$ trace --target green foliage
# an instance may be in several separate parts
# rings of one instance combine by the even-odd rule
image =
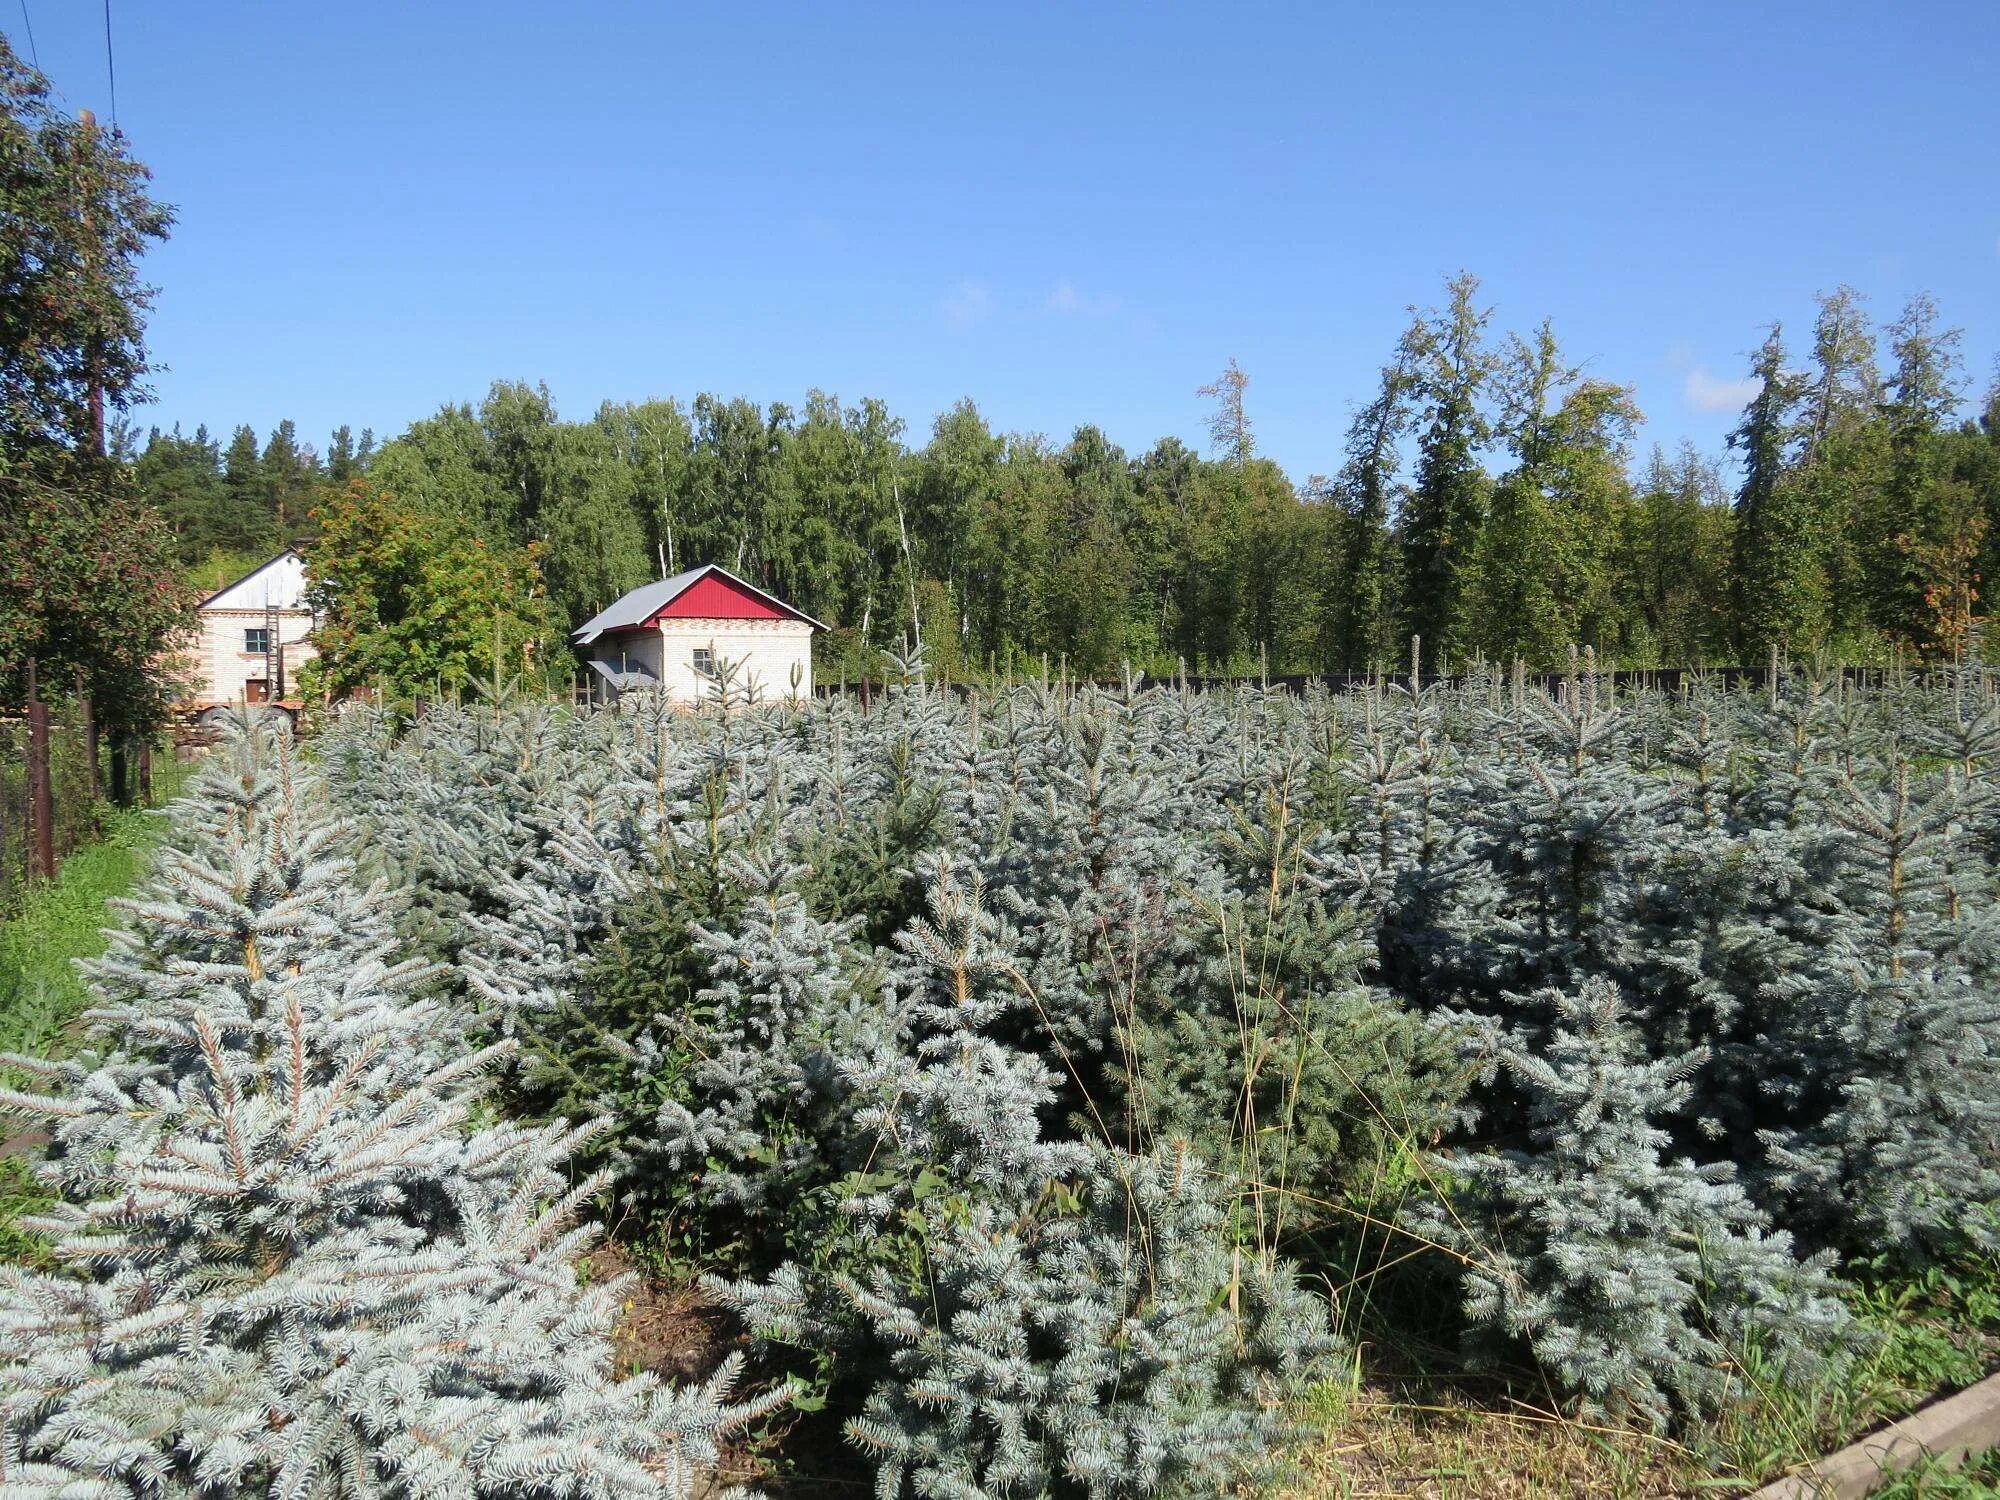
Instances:
[[[1640,417],[1630,389],[1568,366],[1547,322],[1528,337],[1496,334],[1469,275],[1447,282],[1444,306],[1417,313],[1346,431],[1338,472],[1296,481],[1255,451],[1249,376],[1234,364],[1206,393],[1218,403],[1213,459],[1172,437],[1127,454],[1089,422],[1052,437],[996,434],[970,399],[937,416],[921,445],[881,402],[811,389],[797,405],[699,393],[690,401],[607,402],[582,419],[562,419],[545,386],[497,380],[480,402],[444,406],[380,448],[338,428],[322,462],[285,422],[262,442],[245,426],[223,448],[207,432],[154,434],[130,463],[139,497],[166,518],[181,562],[268,552],[311,531],[310,515],[360,477],[499,557],[534,553],[557,627],[573,626],[634,585],[704,562],[720,563],[833,626],[814,648],[824,679],[875,677],[876,652],[910,638],[951,681],[1034,673],[1113,679],[1127,662],[1152,674],[1363,673],[1405,665],[1414,634],[1430,667],[1490,662],[1558,671],[1572,643],[1620,666],[1763,665],[1768,652],[1879,662],[1891,651],[1942,659],[1967,648],[2000,555],[2000,423],[1955,420],[1962,392],[1955,334],[1921,298],[1885,333],[1896,364],[1885,381],[1860,296],[1847,287],[1821,297],[1809,369],[1793,369],[1775,327],[1751,362],[1756,390],[1730,440],[1743,473],[1731,504],[1713,462],[1690,451],[1633,460],[1628,441]]]
[[[63,683],[80,670],[104,723],[123,733],[156,727],[170,695],[164,672],[170,646],[187,623],[194,596],[176,582],[171,535],[108,452],[105,420],[145,396],[144,322],[153,293],[139,278],[138,262],[150,242],[165,239],[173,214],[147,196],[147,170],[130,156],[122,134],[52,108],[48,83],[0,38],[0,407],[0,689],[14,703],[25,697],[25,664],[35,659],[46,682]]]
[[[102,950],[106,901],[123,895],[145,866],[149,851],[165,829],[160,813],[136,808],[109,811],[102,835],[64,859],[57,881],[32,891],[20,913],[0,927],[0,1051],[59,1052],[65,1031],[85,1007],[86,990],[72,962]],[[170,760],[156,782],[156,793],[170,798],[182,777]]]
[[[431,972],[397,953],[385,889],[356,881],[348,830],[330,818],[321,790],[262,724],[245,724],[177,809],[177,834],[105,957],[90,964],[100,1053],[65,1063],[10,1056],[40,1090],[0,1092],[8,1110],[44,1120],[59,1142],[39,1175],[60,1197],[26,1226],[48,1236],[59,1273],[10,1267],[0,1278],[0,1416],[11,1493],[57,1496],[115,1478],[148,1493],[263,1492],[326,1498],[384,1486],[409,1494],[687,1497],[726,1434],[784,1399],[728,1406],[732,1364],[699,1390],[613,1378],[607,1333],[620,1286],[580,1287],[573,1264],[592,1238],[573,1221],[603,1179],[568,1180],[567,1159],[589,1128],[469,1123],[493,1049],[455,1049],[450,1014],[424,994]]]
[[[147,170],[131,156],[122,134],[53,108],[48,81],[0,40],[0,260],[0,472],[71,449],[95,451],[92,388],[111,409],[122,411],[145,394],[142,383],[148,367],[141,335],[153,292],[139,278],[138,261],[150,242],[166,239],[173,211],[149,198]]]
[[[25,700],[26,663],[36,661],[45,694],[64,690],[79,672],[101,723],[120,733],[146,732],[158,727],[174,694],[174,648],[192,621],[197,593],[179,580],[167,531],[133,497],[119,472],[82,460],[66,467],[60,488],[31,477],[23,470],[0,474],[0,548],[8,562],[0,572],[0,689],[16,702]]]
[[[1925,1457],[1911,1467],[1892,1477],[1871,1493],[1880,1500],[1991,1500],[2000,1495],[2000,1449],[1988,1449],[1965,1456],[1963,1460]]]
[[[30,1052],[43,1056],[63,1056],[74,1046],[76,1021],[88,1004],[88,992],[73,962],[103,951],[106,903],[124,895],[144,868],[151,848],[165,830],[164,818],[149,809],[114,810],[101,836],[66,858],[56,882],[32,892],[22,911],[0,927],[0,1052]],[[19,1142],[0,1161],[0,1263],[39,1262],[47,1253],[43,1240],[16,1227],[21,1215],[43,1210],[53,1201],[45,1185],[34,1176],[31,1143]],[[170,761],[156,786],[169,797],[182,778]]]
[[[1491,435],[1491,421],[1482,402],[1493,373],[1493,358],[1483,343],[1490,310],[1477,307],[1478,279],[1463,272],[1448,283],[1449,306],[1416,316],[1403,341],[1422,411],[1418,431],[1416,480],[1399,519],[1404,576],[1406,633],[1421,637],[1436,660],[1463,660],[1469,646],[1467,592],[1479,538],[1487,514],[1491,482],[1475,456]]]
[[[1591,1406],[1664,1426],[1672,1409],[1706,1412],[1741,1394],[1729,1365],[1753,1339],[1795,1379],[1805,1377],[1843,1330],[1843,1312],[1832,1298],[1826,1260],[1798,1262],[1785,1233],[1773,1232],[1726,1170],[1672,1157],[1662,1117],[1685,1104],[1699,1056],[1646,1061],[1625,1009],[1609,983],[1591,979],[1573,994],[1544,993],[1556,1017],[1548,1043],[1502,1042],[1498,1057],[1529,1098],[1526,1146],[1496,1154],[1458,1153],[1446,1163],[1454,1179],[1447,1204],[1421,1203],[1411,1217],[1420,1231],[1465,1257],[1466,1319],[1474,1339],[1526,1341],[1538,1359]]]
[[[1270,1337],[1253,1382],[1283,1389],[1283,1350],[1321,1347],[1290,1312],[1266,1326],[1252,1281],[1316,1272],[1349,1329],[1437,1364],[1452,1333],[1503,1380],[1765,1466],[1979,1357],[1976,1217],[1993,1198],[1992,873],[2000,693],[1983,667],[1859,683],[1818,671],[1740,687],[1698,678],[1674,692],[1614,684],[1586,650],[1547,689],[1488,673],[1330,693],[1021,681],[946,693],[913,651],[877,663],[871,697],[675,710],[641,693],[597,714],[521,699],[429,707],[418,722],[349,709],[321,750],[386,868],[415,888],[426,948],[449,960],[474,1033],[521,1041],[510,1106],[605,1114],[607,1163],[647,1245],[729,1274],[774,1363],[808,1369],[827,1425],[848,1416],[890,1487],[1038,1485],[1030,1450],[1170,1483],[1126,1448],[1178,1410],[1186,1476],[1203,1473],[1202,1443],[1245,1416],[1232,1365],[1209,1360],[1200,1285],[1230,1313],[1221,1348]],[[1581,411],[1616,416],[1616,392],[1521,407],[1559,435]],[[1198,1339],[1155,1369],[1146,1320],[1167,1304]],[[1149,1289],[1113,1228],[1186,1256]],[[1834,1297],[1829,1252],[1868,1261],[1862,1292]],[[1666,471],[1664,500],[1699,507],[1699,468]],[[1694,524],[1662,545],[1716,545]]]
[[[1198,911],[1195,959],[1172,989],[1143,995],[1119,1040],[1123,1064],[1113,1070],[1140,1140],[1191,1142],[1203,1159],[1229,1172],[1241,1212],[1259,1240],[1276,1243],[1313,1231],[1344,1237],[1382,1201],[1406,1189],[1404,1165],[1445,1128],[1468,1080],[1450,1036],[1363,982],[1373,935],[1367,914],[1333,899],[1336,864],[1327,842],[1297,808],[1295,787],[1268,788],[1254,819],[1241,814],[1220,843],[1234,876],[1230,893]]]
[[[533,679],[561,658],[562,643],[541,587],[536,549],[491,545],[451,517],[410,504],[369,481],[356,481],[315,513],[320,533],[309,554],[309,602],[320,618],[313,637],[320,655],[301,672],[307,694],[379,691],[395,696],[463,689],[495,679]]]
[[[1743,482],[1737,498],[1734,584],[1740,649],[1752,659],[1768,647],[1797,652],[1818,637],[1825,601],[1816,595],[1822,576],[1817,566],[1815,519],[1788,467],[1797,435],[1796,410],[1805,382],[1787,367],[1781,330],[1774,325],[1754,360],[1751,372],[1759,387],[1729,442],[1742,453]]]

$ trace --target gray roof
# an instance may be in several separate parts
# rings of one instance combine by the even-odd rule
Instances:
[[[711,573],[718,574],[797,619],[823,631],[827,626],[713,563],[684,571],[670,578],[642,585],[626,594],[571,633],[573,643],[580,646],[589,644],[607,631],[640,626],[701,578]]]

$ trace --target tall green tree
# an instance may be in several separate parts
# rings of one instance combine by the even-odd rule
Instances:
[[[1728,443],[1739,453],[1743,476],[1736,498],[1732,592],[1738,648],[1747,660],[1760,660],[1768,647],[1797,652],[1815,641],[1823,618],[1824,599],[1811,513],[1790,470],[1799,435],[1799,407],[1805,379],[1789,367],[1780,326],[1772,325],[1750,368],[1757,387]]]
[[[1130,470],[1124,453],[1093,425],[1078,428],[1056,462],[1068,490],[1049,585],[1051,646],[1066,657],[1078,675],[1111,673],[1120,665],[1128,650],[1127,610],[1134,590],[1132,560],[1124,538],[1124,522],[1134,506]]]
[[[467,404],[445,405],[432,417],[414,422],[403,434],[384,445],[368,467],[369,477],[380,487],[415,505],[457,520],[484,536],[514,540],[513,522],[518,510],[517,496],[501,473],[488,433]]]
[[[1338,524],[1333,530],[1339,558],[1328,601],[1324,665],[1330,671],[1364,671],[1386,664],[1395,655],[1393,613],[1394,595],[1390,548],[1391,507],[1400,463],[1399,444],[1410,423],[1414,349],[1406,339],[1382,372],[1375,397],[1357,412],[1348,428],[1344,464],[1332,488],[1331,501],[1338,509]]]
[[[1843,654],[1866,653],[1870,630],[1864,557],[1866,520],[1872,498],[1882,481],[1885,454],[1884,429],[1879,417],[1883,396],[1874,336],[1861,294],[1844,285],[1819,297],[1814,329],[1813,365],[1802,389],[1800,428],[1803,440],[1794,478],[1806,520],[1817,542],[1826,643]]]
[[[222,480],[219,449],[203,426],[189,439],[177,428],[168,434],[152,428],[146,445],[132,464],[133,482],[140,495],[158,511],[175,534],[175,552],[182,563],[195,563],[218,549],[234,550],[243,546]]]
[[[1573,644],[1607,649],[1616,637],[1611,562],[1619,517],[1628,502],[1624,447],[1640,415],[1628,390],[1589,379],[1564,362],[1551,325],[1544,323],[1532,343],[1515,336],[1499,376],[1504,431],[1517,463],[1495,488],[1492,511],[1481,534],[1470,598],[1472,642],[1482,653],[1501,662],[1519,657],[1538,667],[1554,667]]]
[[[1447,282],[1447,306],[1416,315],[1404,341],[1420,423],[1415,483],[1399,519],[1405,634],[1421,636],[1431,661],[1462,658],[1468,643],[1467,590],[1492,485],[1477,455],[1493,434],[1484,403],[1495,365],[1484,338],[1492,310],[1478,306],[1478,278],[1464,272]]]
[[[572,629],[653,575],[631,466],[623,462],[612,432],[595,423],[556,426],[537,463],[537,519],[544,577],[559,617]]]
[[[1948,651],[1959,628],[1944,624],[1935,590],[1942,580],[1948,590],[1961,590],[1981,540],[1969,498],[1951,477],[1943,438],[1962,398],[1961,333],[1939,327],[1936,303],[1927,294],[1912,298],[1888,332],[1894,364],[1883,409],[1886,443],[1886,472],[1863,522],[1867,541],[1862,563],[1874,625],[1888,638],[1922,652]]]
[[[178,581],[174,538],[162,516],[141,502],[124,468],[107,456],[106,413],[123,413],[143,397],[148,363],[142,335],[153,295],[138,271],[143,252],[168,234],[173,212],[148,195],[149,172],[131,154],[122,133],[61,114],[52,106],[49,82],[0,39],[0,694],[19,702],[31,660],[47,684],[66,684],[80,673],[104,723],[116,734],[155,724],[166,702],[168,649],[191,619],[193,592]]]
[[[524,381],[495,381],[481,405],[478,419],[485,433],[490,462],[509,499],[503,515],[509,532],[520,538],[534,538],[546,535],[547,525],[543,512],[548,502],[557,420],[553,402],[545,384],[531,387]]]
[[[317,501],[322,475],[316,455],[298,441],[295,423],[286,418],[270,434],[258,463],[262,487],[268,501],[276,541],[282,546],[298,540],[305,534],[311,509]]]
[[[778,480],[775,463],[781,428],[768,424],[765,414],[755,403],[743,399],[727,400],[703,393],[695,398],[692,409],[694,437],[682,523],[683,549],[681,567],[714,562],[739,572],[751,566],[753,539],[765,500]]]
[[[959,614],[958,631],[966,631],[964,608],[971,537],[980,512],[990,505],[1005,452],[1005,440],[994,433],[971,399],[962,399],[934,421],[931,440],[918,456],[912,488],[910,517],[919,568],[925,575],[942,581]]]
[[[344,485],[359,474],[362,467],[351,428],[343,423],[330,436],[326,458],[326,477],[331,484]]]
[[[1066,484],[1043,438],[1018,435],[1009,439],[993,488],[975,514],[968,541],[966,598],[973,655],[990,657],[1002,666],[1026,666],[1038,652],[1050,649],[1056,631],[1053,580],[1056,554],[1073,543],[1062,531]]]
[[[0,272],[0,462],[18,466],[37,454],[96,451],[102,411],[124,412],[144,396],[148,361],[142,337],[154,290],[141,279],[139,261],[150,244],[167,238],[174,212],[148,195],[149,171],[132,156],[121,132],[62,114],[52,105],[49,81],[0,39]]]
[[[685,564],[678,514],[686,491],[692,444],[692,428],[679,404],[671,400],[655,400],[621,406],[606,403],[599,416],[620,438],[626,462],[634,471],[635,499],[647,529],[648,546],[662,578],[682,570]]]
[[[1240,606],[1238,574],[1242,517],[1235,503],[1241,491],[1178,439],[1166,437],[1134,465],[1134,514],[1142,519],[1153,538],[1138,538],[1136,564],[1149,578],[1146,601],[1149,613],[1157,607],[1160,620],[1149,632],[1163,652],[1195,669],[1225,670],[1236,652]]]
[[[320,653],[301,674],[304,692],[340,696],[363,689],[403,694],[467,689],[496,677],[567,680],[570,664],[559,621],[542,586],[537,547],[489,542],[460,514],[411,503],[366,480],[357,480],[324,501],[315,519],[318,534],[307,550],[310,573],[309,602],[320,620],[314,635]]]
[[[1672,460],[1656,447],[1637,485],[1637,493],[1620,526],[1614,563],[1620,614],[1616,658],[1635,667],[1679,667],[1724,661],[1732,655],[1734,623],[1729,603],[1732,517],[1729,496],[1717,467],[1686,444]]]

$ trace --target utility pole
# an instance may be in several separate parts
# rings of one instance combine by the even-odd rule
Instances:
[[[100,340],[94,330],[88,337],[88,402],[89,438],[91,453],[100,458],[106,457],[105,399],[102,375]],[[78,116],[88,151],[94,156],[97,143],[97,125],[93,111],[83,109]],[[91,216],[86,208],[81,219],[87,246],[92,228]],[[87,257],[86,274],[91,275],[95,269]]]

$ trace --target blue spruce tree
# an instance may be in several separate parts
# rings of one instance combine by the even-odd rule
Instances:
[[[621,1289],[580,1285],[575,1264],[592,1236],[576,1219],[602,1180],[571,1181],[564,1164],[590,1130],[474,1123],[481,1074],[500,1049],[451,1057],[452,1018],[423,996],[433,974],[397,957],[391,904],[355,879],[351,843],[282,739],[254,725],[224,748],[182,813],[184,829],[92,978],[100,1001],[91,1021],[110,1052],[58,1065],[8,1058],[43,1080],[43,1091],[0,1094],[4,1106],[46,1122],[55,1141],[43,1174],[62,1200],[31,1225],[49,1238],[57,1271],[0,1270],[0,1488],[19,1496],[689,1496],[723,1435],[784,1397],[729,1406],[730,1366],[699,1390],[614,1378],[608,1332]]]
[[[1591,978],[1572,993],[1548,991],[1530,1001],[1554,1013],[1545,1046],[1504,1043],[1499,1058],[1528,1099],[1526,1141],[1512,1150],[1453,1153],[1444,1164],[1453,1188],[1447,1201],[1418,1204],[1410,1214],[1411,1227],[1461,1258],[1468,1339],[1478,1355],[1521,1343],[1589,1409],[1664,1426],[1674,1413],[1709,1411],[1738,1391],[1732,1367],[1753,1339],[1767,1356],[1804,1376],[1840,1337],[1845,1313],[1831,1296],[1825,1260],[1798,1261],[1786,1234],[1772,1230],[1725,1167],[1704,1167],[1674,1153],[1661,1120],[1684,1106],[1699,1055],[1648,1062],[1627,1011],[1610,982]]]

